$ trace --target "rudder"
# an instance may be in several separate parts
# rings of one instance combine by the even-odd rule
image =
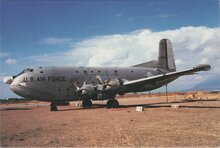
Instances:
[[[176,71],[175,61],[173,52],[172,45],[171,41],[168,39],[161,39],[159,45],[158,61],[158,68],[159,68],[171,71]]]

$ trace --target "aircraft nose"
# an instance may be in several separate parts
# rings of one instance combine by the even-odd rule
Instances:
[[[3,80],[4,83],[7,84],[11,84],[13,81],[13,77],[11,76],[7,77],[6,76]]]

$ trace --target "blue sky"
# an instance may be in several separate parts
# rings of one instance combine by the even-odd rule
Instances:
[[[194,27],[203,26],[209,29],[215,28],[219,28],[220,19],[219,10],[220,2],[217,0],[141,0],[137,1],[125,0],[107,0],[103,1],[99,0],[65,0],[61,1],[55,0],[44,0],[1,0],[1,48],[1,77],[10,75],[14,75],[23,69],[30,66],[35,66],[46,65],[50,66],[58,64],[52,60],[54,62],[48,62],[48,60],[40,61],[41,56],[50,58],[57,54],[76,50],[77,47],[89,39],[93,40],[98,37],[109,36],[117,34],[122,35],[126,35],[138,30],[147,29],[155,33],[170,30],[176,30],[182,27],[192,26]],[[77,64],[85,65],[89,65],[87,61],[83,61]],[[64,61],[66,57],[59,57]],[[78,60],[73,54],[73,59]],[[75,62],[74,61],[66,61],[68,62]],[[85,58],[88,58],[85,54]]]

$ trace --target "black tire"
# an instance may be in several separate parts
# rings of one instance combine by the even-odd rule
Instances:
[[[50,112],[51,111],[58,111],[57,106],[53,105],[52,104]]]
[[[112,100],[108,100],[106,105],[107,109],[113,108],[112,107]]]
[[[91,108],[92,104],[92,101],[88,99],[84,100],[82,102],[82,107],[85,108]]]
[[[119,102],[115,99],[113,99],[112,102],[112,108],[118,108],[119,106]]]
[[[112,100],[108,100],[106,106],[108,109],[111,108],[118,108],[119,106],[119,102],[115,99],[110,99]]]

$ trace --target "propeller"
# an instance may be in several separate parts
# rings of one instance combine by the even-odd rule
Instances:
[[[75,87],[76,92],[80,91],[80,88],[75,84],[77,83],[73,83]]]
[[[93,85],[95,84],[86,84],[86,83],[85,81],[81,87],[80,87],[75,83],[73,83],[75,87],[76,92],[77,92],[83,95],[89,95],[97,93],[101,91],[113,91],[117,90],[117,88],[121,85],[121,81],[118,79],[112,79],[108,78],[107,80],[103,81],[99,75],[97,75],[96,78],[98,80],[99,84]]]
[[[108,87],[106,86],[112,86],[110,83],[112,80],[109,78],[103,82],[103,81],[99,75],[97,75],[96,78],[98,80],[99,84],[101,84],[103,86],[103,90],[104,90]]]
[[[97,75],[96,78],[102,86],[102,89],[105,90],[109,90],[116,89],[120,84],[120,83],[118,79],[111,79],[109,78],[103,82],[103,81],[99,75]]]
[[[94,93],[95,92],[94,87],[92,84],[86,84],[86,83],[85,81],[81,87],[78,87],[74,82],[75,89],[76,87],[76,92],[81,93],[83,95],[89,95]]]

